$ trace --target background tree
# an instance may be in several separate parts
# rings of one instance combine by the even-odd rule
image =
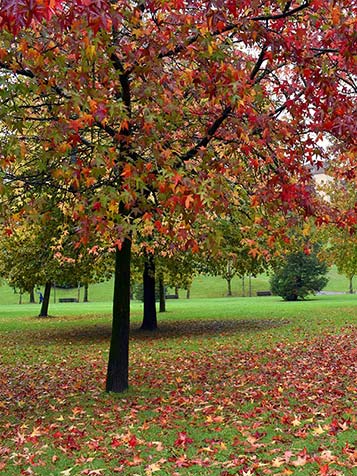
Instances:
[[[348,224],[345,226],[336,226],[334,222],[327,221],[319,231],[320,239],[324,241],[325,245],[321,253],[322,258],[330,265],[336,265],[338,272],[346,276],[349,282],[349,292],[353,294],[353,279],[357,272],[357,248],[356,221],[353,215],[349,211],[357,204],[357,199],[355,185],[344,181],[334,181],[334,183],[327,183],[323,185],[322,191],[336,211],[336,215],[345,216],[343,221]]]
[[[258,230],[254,228],[254,223],[257,217],[257,211],[253,208],[249,209],[246,205],[245,214],[231,207],[231,215],[224,219],[218,219],[216,223],[216,228],[219,244],[216,248],[211,249],[206,255],[199,265],[201,272],[217,276],[218,275],[227,281],[227,296],[232,296],[231,282],[235,275],[242,278],[246,275],[255,276],[267,269],[269,260],[271,259],[272,249],[267,251],[266,235],[258,236]]]
[[[41,273],[41,264],[44,258],[44,254],[35,232],[34,227],[28,227],[20,226],[10,235],[5,235],[0,238],[0,274],[7,282],[11,287],[18,288],[21,294],[26,293],[32,293],[35,286],[43,283],[43,276]]]
[[[328,281],[326,277],[328,266],[317,257],[316,250],[308,254],[303,251],[288,254],[275,271],[271,279],[271,289],[273,293],[282,297],[287,301],[295,301],[299,299],[304,299],[308,294],[312,294],[316,292],[321,291]]]

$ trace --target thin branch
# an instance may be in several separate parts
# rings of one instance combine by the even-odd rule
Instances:
[[[323,48],[311,47],[310,50],[313,51],[317,52],[318,54],[333,53],[339,53],[339,51],[338,49],[328,48]]]
[[[298,7],[295,8],[291,10],[288,10],[284,9],[284,10],[281,14],[271,15],[265,15],[253,17],[249,20],[254,21],[259,21],[276,20],[286,18],[292,16],[297,13],[305,9],[310,6],[310,2],[306,1]]]
[[[261,66],[265,59],[265,54],[267,50],[267,45],[264,45],[261,50],[259,57],[250,75],[250,79],[253,80],[259,71]]]
[[[25,76],[30,78],[34,78],[35,76],[33,72],[31,70],[22,68],[13,70],[9,65],[0,61],[0,68],[5,70],[10,73]]]
[[[201,148],[205,148],[209,143],[213,137],[216,132],[232,111],[233,110],[232,106],[227,106],[223,111],[221,115],[217,118],[209,128],[205,136],[193,147],[182,156],[181,155],[181,160],[184,161],[188,160],[194,157],[198,152]]]

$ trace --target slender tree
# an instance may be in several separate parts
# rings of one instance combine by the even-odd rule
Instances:
[[[52,282],[48,281],[47,281],[45,285],[43,299],[40,312],[39,317],[48,317],[48,312],[50,300],[50,296],[52,284]]]
[[[144,261],[143,284],[144,302],[143,321],[141,327],[142,330],[148,330],[153,331],[157,329],[156,299],[155,272],[155,261],[153,253],[146,253]]]

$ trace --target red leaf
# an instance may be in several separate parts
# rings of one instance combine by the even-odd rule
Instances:
[[[92,211],[95,211],[101,209],[101,205],[102,206],[100,201],[96,201],[93,205],[92,207]]]
[[[174,446],[178,447],[182,447],[184,448],[189,444],[193,443],[193,439],[189,437],[188,436],[186,432],[179,432],[178,437],[175,441],[174,444]]]
[[[129,439],[128,443],[130,447],[134,447],[137,446],[138,442],[136,436],[134,435]]]
[[[320,466],[319,470],[320,470],[319,474],[322,476],[327,476],[329,471],[329,465],[327,464]]]

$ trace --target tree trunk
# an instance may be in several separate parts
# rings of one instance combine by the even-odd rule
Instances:
[[[86,302],[87,304],[88,300],[88,287],[89,287],[88,283],[85,283],[84,286],[84,293],[83,302]]]
[[[232,264],[231,260],[228,260],[227,262],[226,273],[225,277],[227,282],[227,296],[230,297],[232,296],[231,282],[232,280]]]
[[[160,273],[159,278],[159,313],[166,312],[166,308],[165,291],[164,280],[163,275],[164,274]]]
[[[44,295],[39,316],[40,317],[48,317],[48,310],[50,299],[51,286],[51,282],[47,282],[45,285],[45,288]]]
[[[231,278],[226,278],[227,284],[227,297],[231,297],[232,295],[231,282]]]
[[[354,290],[353,292],[353,278],[354,276],[353,275],[349,277],[349,293],[352,294],[353,294]]]
[[[186,299],[190,299],[190,288],[191,290],[190,286],[188,286],[186,292]]]
[[[126,238],[123,243],[121,249],[116,249],[115,273],[115,277],[113,303],[113,309],[112,332],[109,355],[106,384],[106,391],[119,393],[125,391],[128,387],[129,346],[130,310],[130,272],[131,250],[131,243],[130,239]]]
[[[30,292],[30,302],[31,304],[35,303],[35,299],[34,288],[32,288]]]
[[[154,256],[151,254],[147,254],[145,258],[144,271],[143,276],[144,298],[144,306],[143,321],[141,327],[142,330],[146,330],[153,331],[157,329],[157,316],[156,312],[155,291],[155,267]]]

